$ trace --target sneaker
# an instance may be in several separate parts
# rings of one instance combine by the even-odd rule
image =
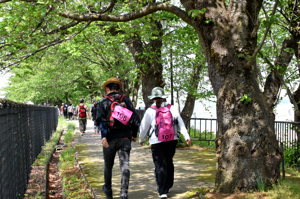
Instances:
[[[83,136],[83,133],[80,133],[81,136]]]
[[[128,199],[128,196],[120,196],[120,199]]]
[[[159,198],[163,199],[167,199],[167,194],[161,194],[163,195],[159,195]]]
[[[102,192],[105,194],[106,198],[107,199],[113,199],[112,192],[111,190],[109,193],[109,190],[108,192],[106,188],[104,184],[102,187]]]

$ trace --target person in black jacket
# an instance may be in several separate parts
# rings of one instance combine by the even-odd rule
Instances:
[[[103,85],[107,95],[101,100],[100,100],[97,111],[96,120],[99,125],[101,132],[103,149],[103,153],[105,165],[104,170],[104,177],[105,183],[102,188],[103,193],[105,194],[107,198],[111,199],[113,198],[112,187],[112,170],[116,153],[118,152],[121,172],[122,172],[120,198],[128,199],[128,192],[130,172],[129,165],[129,159],[131,148],[131,141],[136,142],[138,129],[140,124],[140,119],[131,101],[128,97],[120,95],[119,92],[122,87],[122,83],[116,78],[109,78]],[[131,117],[127,114],[131,112]],[[116,104],[121,106],[113,106]]]
[[[91,111],[92,119],[94,122],[94,135],[96,135],[96,133],[99,134],[99,126],[97,125],[96,118],[97,110],[98,106],[98,102],[97,100],[93,100],[93,103],[91,107]]]

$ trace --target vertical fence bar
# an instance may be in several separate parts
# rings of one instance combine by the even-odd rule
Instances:
[[[283,179],[285,179],[285,171],[284,162],[284,158],[282,158],[282,169]],[[280,142],[280,146],[282,151],[283,151],[283,144],[284,143]]]

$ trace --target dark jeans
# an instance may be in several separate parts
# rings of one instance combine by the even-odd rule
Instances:
[[[129,184],[130,172],[129,165],[129,161],[131,146],[131,142],[132,141],[127,138],[114,138],[108,141],[108,143],[109,147],[107,148],[103,147],[103,151],[105,164],[104,173],[105,187],[108,192],[111,192],[112,182],[112,171],[114,163],[115,156],[118,151],[121,173],[121,189],[120,194],[124,196],[127,196]]]
[[[68,113],[69,117],[69,120],[72,119],[73,113],[71,112]]]
[[[176,149],[177,140],[173,140],[175,141],[163,142],[156,144],[151,145],[151,148],[154,166],[155,166],[155,170],[154,170],[157,186],[157,190],[159,194],[159,195],[166,194],[168,193],[169,189],[173,186],[174,178],[174,170],[173,157],[175,153]]]

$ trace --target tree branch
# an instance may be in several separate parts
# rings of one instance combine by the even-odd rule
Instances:
[[[77,35],[85,29],[90,25],[91,21],[90,20],[82,30],[78,31],[71,35],[63,39],[57,39],[51,42],[47,45],[45,45],[41,47],[33,52],[27,54],[23,56],[15,58],[16,59],[21,59],[17,61],[9,64],[1,68],[0,71],[4,70],[5,69],[10,67],[11,66],[16,65],[20,63],[30,57],[36,54],[41,51],[46,49],[52,46],[54,46],[63,42],[71,39]]]
[[[278,48],[277,47],[276,43],[273,37],[272,31],[270,30],[269,32],[271,39],[274,49]],[[269,18],[265,9],[263,5],[262,8],[264,12],[265,16],[267,20],[268,22],[269,20]],[[278,53],[277,54],[278,56]]]
[[[283,78],[283,77],[278,74],[278,76],[281,82],[286,88],[288,96],[290,100],[294,106],[294,109],[297,115],[299,115],[299,109],[297,103],[294,98],[293,95],[288,86],[285,82]],[[278,71],[274,71],[277,73],[278,73]]]
[[[269,22],[269,23],[268,27],[267,27],[263,37],[259,45],[254,52],[251,59],[247,62],[245,68],[249,69],[252,65],[253,63],[256,59],[257,54],[258,54],[261,49],[263,45],[267,35],[273,22]],[[275,13],[279,0],[276,0],[275,4],[273,8],[273,10],[271,14],[272,17]]]
[[[96,13],[100,14],[104,13],[108,11],[111,11],[114,7],[117,1],[118,0],[111,0],[108,6],[102,10]]]
[[[101,65],[101,63],[94,61],[89,57],[85,56],[81,56],[86,59],[92,63],[99,65]]]
[[[70,85],[76,82],[84,76],[81,75],[80,77],[76,78],[76,79],[71,81],[71,82],[61,85],[52,85],[47,87],[47,88],[58,87],[63,87],[69,85]],[[38,87],[36,88],[40,88],[42,87]]]
[[[44,15],[41,21],[40,22],[29,35],[30,37],[44,22],[47,15],[48,17],[48,14],[55,8],[51,5],[49,5],[49,7],[47,11]]]
[[[197,27],[199,23],[194,20],[190,17],[188,16],[187,12],[181,9],[176,6],[166,3],[147,3],[149,4],[145,7],[141,9],[127,14],[121,15],[117,15],[99,14],[95,13],[87,14],[75,14],[67,12],[59,12],[60,16],[78,21],[104,21],[121,22],[125,22],[144,17],[145,16],[160,10],[166,11],[174,14],[179,17],[184,21],[194,27]]]
[[[57,33],[62,30],[66,30],[71,27],[78,25],[80,22],[72,22],[63,26],[59,27],[56,29],[46,32],[44,33],[48,35],[49,34],[53,34]]]
[[[11,2],[13,0],[0,0],[0,4],[3,3]],[[37,0],[21,0],[19,1],[30,2],[37,2]]]
[[[288,86],[285,82],[283,78],[279,73],[278,70],[275,69],[274,65],[270,62],[268,58],[266,57],[261,53],[260,54],[262,57],[272,69],[274,72],[276,76],[280,81],[281,84],[284,85],[287,91],[288,96],[290,100],[293,104],[297,113],[299,113],[299,109],[297,105],[297,103],[294,98],[291,91],[290,90]]]

